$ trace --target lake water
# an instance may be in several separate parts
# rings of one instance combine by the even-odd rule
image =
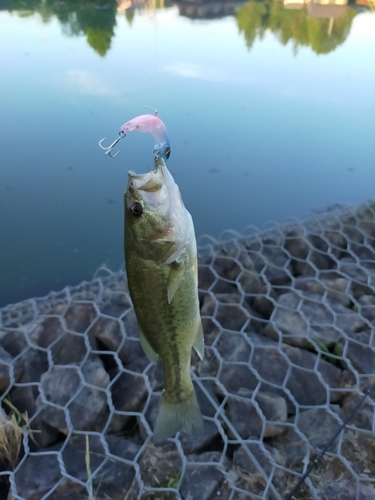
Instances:
[[[339,202],[359,202],[375,196],[375,5],[363,0],[345,5],[345,0],[337,0],[329,4],[251,0],[247,3],[181,2],[173,4],[149,2],[75,1],[64,2],[0,0],[0,114],[1,118],[0,213],[0,306],[90,279],[100,263],[117,270],[123,263],[123,197],[129,169],[144,173],[153,163],[153,139],[145,134],[130,134],[119,143],[120,156],[110,160],[98,146],[98,141],[106,135],[105,145],[116,138],[121,125],[135,116],[149,112],[144,104],[157,108],[169,131],[172,151],[168,165],[180,187],[184,202],[194,219],[197,236],[206,233],[216,236],[226,228],[240,229],[248,224],[261,225],[272,219],[281,222],[288,216],[301,216],[309,210]]]

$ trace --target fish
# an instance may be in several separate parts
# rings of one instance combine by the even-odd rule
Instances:
[[[104,138],[99,142],[99,146],[106,151],[105,155],[109,155],[111,158],[115,158],[120,153],[118,152],[112,156],[112,150],[122,138],[126,137],[127,133],[134,131],[150,134],[154,139],[156,141],[154,147],[154,157],[160,157],[165,162],[169,159],[171,152],[171,148],[168,133],[165,125],[158,116],[158,112],[155,110],[154,115],[146,114],[138,116],[130,120],[121,126],[119,136],[110,146],[106,147],[102,146],[102,142],[106,139]]]
[[[203,420],[190,374],[191,352],[193,347],[202,361],[204,356],[204,341],[198,294],[198,278],[197,249],[193,222],[190,214],[184,206],[179,189],[161,156],[154,156],[154,170],[143,174],[137,174],[132,171],[128,171],[128,185],[124,198],[125,220],[124,242],[126,271],[130,296],[133,303],[138,323],[140,342],[147,357],[155,364],[160,358],[165,382],[160,401],[158,414],[154,429],[154,441],[161,441],[179,431],[200,432],[203,427]]]

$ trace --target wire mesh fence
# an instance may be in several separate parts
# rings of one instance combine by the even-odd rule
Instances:
[[[283,499],[352,411],[366,390],[369,396],[295,495],[294,499],[361,500],[375,499],[375,339],[375,201],[339,209],[281,225],[271,224],[261,230],[249,227],[241,233],[227,231],[217,240],[206,236],[199,240],[199,291],[206,346],[203,362],[193,353],[192,374],[205,424],[203,433],[194,435],[179,434],[156,447],[151,438],[163,382],[161,367],[149,363],[140,346],[134,312],[128,295],[125,272],[100,268],[91,282],[0,309],[0,499],[127,499],[240,500],[248,498],[267,500]]]

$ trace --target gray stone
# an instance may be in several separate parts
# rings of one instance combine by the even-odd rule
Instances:
[[[72,331],[79,333],[84,333],[97,316],[97,312],[92,304],[73,302],[69,307],[64,316],[67,328]]]
[[[253,442],[251,443],[244,444],[234,452],[233,461],[233,465],[241,468],[251,474],[259,474],[260,472],[256,465],[256,461],[266,477],[270,476],[275,463],[285,468],[286,462],[285,457],[280,451],[265,443],[257,442],[258,443]],[[279,468],[275,468],[272,481],[278,491],[286,491],[287,483],[284,471],[280,470]]]
[[[135,309],[131,309],[123,316],[122,320],[124,324],[125,330],[127,337],[132,338],[139,339],[138,328],[138,324],[134,310]]]
[[[22,367],[18,364],[14,364],[12,368],[13,357],[4,349],[0,346],[0,393],[2,393],[8,388],[11,383],[18,382],[23,372]],[[13,369],[13,374],[11,373]]]
[[[322,448],[328,444],[332,437],[337,431],[342,424],[341,420],[335,418],[326,408],[317,408],[300,412],[296,423],[301,432],[305,435],[313,447]],[[334,444],[332,444],[331,453],[334,449]],[[338,437],[335,442],[337,444]]]
[[[360,373],[371,375],[375,375],[375,341],[373,337],[371,346],[370,344],[371,338],[371,333],[363,330],[362,332],[352,333],[349,338],[340,341],[335,347],[335,355],[343,356],[345,352],[345,359],[349,360],[354,368],[356,370]]]
[[[109,376],[105,371],[100,360],[88,360],[82,368],[83,377],[90,386],[83,385],[82,381],[78,372],[79,367],[55,366],[47,373],[42,376],[41,383],[47,401],[57,404],[60,408],[48,404],[45,407],[40,395],[37,399],[37,406],[42,410],[41,414],[43,421],[64,434],[68,433],[69,426],[66,420],[63,408],[69,403],[67,407],[71,422],[75,430],[88,430],[94,427],[99,418],[106,408],[107,400],[107,396],[105,392],[98,388],[106,388],[109,382]]]
[[[310,446],[307,439],[303,439],[299,433],[297,433],[294,427],[288,427],[287,431],[283,434],[272,438],[267,443],[274,448],[281,451],[285,460],[285,466],[289,468],[294,469],[297,463],[301,463],[310,448]]]
[[[87,349],[83,335],[79,334],[73,334],[66,332],[60,318],[54,317],[46,317],[38,327],[38,346],[45,348],[50,348],[54,364],[59,365],[64,365],[72,363],[78,363],[82,361],[87,354]]]
[[[226,478],[221,467],[209,466],[202,464],[205,462],[217,462],[221,459],[221,454],[217,452],[207,452],[200,455],[190,456],[189,457],[186,469],[180,490],[182,498],[187,498],[203,500],[209,500],[219,488]],[[224,471],[228,466],[228,461],[225,461],[223,465]]]
[[[327,272],[325,279],[319,278],[296,278],[294,282],[294,288],[301,291],[308,297],[313,294],[323,296],[326,292],[326,298],[327,302],[337,301],[346,307],[350,306],[351,300],[347,292],[348,288],[348,280],[341,277],[335,273],[331,273],[331,277]]]
[[[56,454],[51,454],[45,455],[30,455],[24,460],[15,473],[15,481],[18,495],[26,500],[39,500],[50,492],[51,489],[59,482],[62,477],[58,461],[58,458]],[[53,448],[49,451],[57,451],[57,448]]]
[[[24,338],[18,336],[11,348],[16,355],[19,350],[22,354],[15,362],[15,369],[22,371],[22,376],[18,381],[21,385],[14,386],[10,392],[10,402],[22,413],[27,412],[30,422],[33,439],[29,439],[29,445],[32,451],[36,449],[50,445],[56,440],[58,433],[55,429],[53,429],[42,420],[36,402],[39,393],[38,386],[42,376],[48,368],[47,354],[39,349],[29,347],[24,342]]]
[[[298,366],[292,367],[286,386],[291,392],[300,405],[312,406],[319,405],[329,402],[334,403],[340,399],[341,395],[339,391],[341,374],[341,370],[335,366],[321,358],[316,367],[316,356],[310,352],[284,345],[283,350],[293,364]],[[322,383],[316,372],[320,372],[321,376],[328,387]]]
[[[278,286],[290,284],[292,279],[292,274],[290,266],[290,258],[284,250],[278,246],[265,246],[263,249],[263,257],[267,263],[263,270],[262,274],[271,285]]]
[[[291,345],[303,348],[311,349],[315,339],[330,347],[334,346],[345,334],[357,331],[365,326],[364,321],[352,310],[345,307],[339,303],[322,303],[321,296],[314,294],[305,295],[301,298],[294,292],[289,292],[280,296],[277,301],[277,305],[270,319],[272,321],[265,328],[263,333],[271,338],[279,339],[278,329],[281,333],[282,341]]]
[[[360,303],[359,313],[373,325],[375,326],[375,297],[371,295],[362,295],[358,300],[359,305]]]
[[[267,394],[258,392],[254,398],[254,401],[250,399],[253,395],[252,391],[243,389],[239,391],[237,396],[229,396],[227,403],[226,414],[232,425],[243,439],[247,439],[251,437],[260,437],[264,428],[264,437],[271,437],[283,433],[286,429],[271,423],[274,422],[285,422],[287,419],[287,407],[285,399],[274,394]],[[256,411],[259,404],[260,414]]]
[[[117,411],[126,412],[138,412],[142,410],[145,401],[148,394],[148,391],[143,376],[139,375],[135,373],[123,372],[117,380],[113,384],[111,388],[113,405]],[[111,428],[112,432],[119,432],[124,427],[131,417],[129,415],[117,414],[114,415],[111,424]]]
[[[359,483],[354,479],[348,479],[350,480],[337,481],[333,481],[323,485],[319,488],[319,492],[323,500],[375,500],[375,489],[372,485]]]
[[[361,429],[372,431],[374,418],[374,406],[372,402],[367,398],[355,412],[352,416],[350,420],[350,425],[355,426]],[[358,405],[362,398],[360,394],[353,393],[349,393],[344,397],[342,404],[342,418],[344,419],[348,417],[354,410]]]
[[[362,267],[359,267],[355,259],[351,257],[344,257],[339,261],[338,270],[345,275],[351,280],[351,291],[353,295],[357,300],[363,295],[374,295],[375,278],[370,276]]]
[[[321,358],[316,367],[316,354],[284,344],[280,346],[276,342],[252,333],[249,338],[254,347],[250,362],[253,370],[257,372],[262,382],[262,391],[275,392],[281,395],[287,400],[289,413],[294,413],[294,405],[290,405],[287,395],[272,387],[263,383],[267,382],[282,387],[288,373],[289,365],[293,363],[286,385],[298,404],[312,406],[324,404],[327,400],[331,402],[337,401],[340,397],[339,389],[340,385],[341,370]],[[233,382],[229,380],[229,387],[239,380],[234,370],[232,372]],[[321,374],[328,387],[323,384],[315,371],[315,366]],[[248,389],[255,389],[254,375],[249,380],[254,385]]]
[[[206,291],[209,290],[212,285],[216,282],[217,278],[215,274],[210,267],[211,266],[199,264],[198,269],[198,289]]]
[[[375,478],[375,455],[374,451],[375,447],[375,435],[371,432],[366,432],[360,429],[356,430],[345,428],[344,435],[340,451],[342,456],[350,463],[357,474],[364,477]]]
[[[153,488],[168,487],[168,484],[173,484],[175,488],[179,482],[182,466],[182,459],[175,444],[169,442],[162,446],[156,446],[151,443],[149,443],[138,460],[140,468],[140,473],[145,486]],[[174,497],[165,497],[169,499]]]
[[[219,352],[223,360],[228,361],[235,361],[248,362],[251,350],[251,348],[245,336],[240,334],[234,334],[229,332],[223,331],[221,334],[219,339],[215,346]]]
[[[219,379],[221,383],[225,386],[226,390],[231,393],[237,393],[240,388],[245,388],[250,390],[254,390],[257,386],[259,382],[257,378],[251,370],[248,365],[232,362],[230,363],[224,363],[221,371]]]
[[[241,295],[237,294],[217,294],[214,299],[212,296],[207,296],[204,301],[201,311],[201,316],[213,316],[221,324],[222,328],[229,330],[240,331],[243,326],[247,323],[249,316],[246,311],[249,311],[249,307],[246,302],[241,306],[239,304],[242,299]]]

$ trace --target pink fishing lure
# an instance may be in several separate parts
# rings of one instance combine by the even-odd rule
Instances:
[[[171,149],[168,134],[165,125],[158,116],[157,111],[152,115],[150,114],[141,115],[130,120],[120,127],[119,137],[110,146],[106,148],[101,145],[102,142],[105,138],[100,141],[99,144],[102,149],[106,150],[106,154],[113,157],[117,156],[118,152],[113,156],[112,156],[111,151],[121,138],[124,138],[128,132],[137,131],[143,133],[150,133],[156,142],[154,148],[154,155],[163,158],[165,161],[169,158]]]

